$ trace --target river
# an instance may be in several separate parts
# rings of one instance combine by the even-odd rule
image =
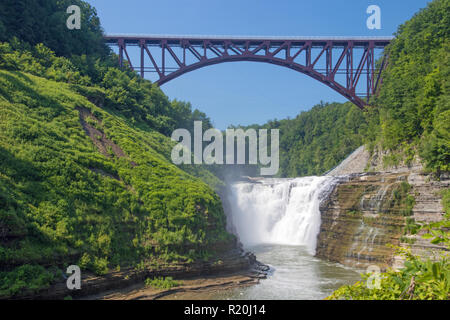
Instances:
[[[343,285],[353,284],[360,279],[359,273],[352,269],[316,258],[309,253],[305,247],[299,246],[294,246],[267,244],[246,248],[255,253],[259,261],[269,265],[271,269],[267,278],[263,280],[257,285],[237,288],[226,291],[220,291],[211,297],[213,299],[238,299],[263,300],[268,299],[299,300],[323,299],[328,296],[335,290]]]

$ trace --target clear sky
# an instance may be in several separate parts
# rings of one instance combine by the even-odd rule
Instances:
[[[250,0],[87,0],[96,8],[106,33],[173,34],[239,35],[276,36],[391,36],[397,29],[398,25],[412,17],[415,12],[426,6],[428,0]],[[270,119],[294,117],[303,110],[307,110],[322,100],[328,102],[343,102],[347,100],[328,87],[307,76],[289,69],[264,63],[246,62],[233,62],[220,64],[203,68],[186,74],[163,85],[162,90],[172,99],[188,101],[195,107],[208,114],[217,128],[224,129],[230,124],[242,124],[263,123]],[[373,4],[381,8],[381,30],[370,30],[366,27],[367,7]]]

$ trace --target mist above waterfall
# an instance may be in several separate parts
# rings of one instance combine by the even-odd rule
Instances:
[[[320,230],[321,221],[319,208],[320,202],[332,189],[338,179],[331,177],[303,177],[292,179],[262,179],[255,182],[242,182],[234,183],[229,186],[228,198],[230,205],[228,216],[229,221],[244,246],[263,244],[304,245],[311,254],[315,253],[317,237]]]

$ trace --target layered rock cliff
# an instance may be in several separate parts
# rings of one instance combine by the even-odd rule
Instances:
[[[411,167],[400,166],[396,168],[385,168],[385,172],[355,173],[345,176],[326,200],[322,202],[320,207],[322,223],[317,245],[317,256],[346,265],[364,269],[370,265],[377,265],[382,270],[391,267],[397,268],[401,267],[403,262],[401,257],[395,256],[395,251],[392,245],[411,248],[413,254],[424,256],[433,256],[446,249],[440,246],[433,245],[427,240],[421,238],[421,234],[413,235],[409,233],[410,227],[419,222],[426,222],[439,221],[444,214],[440,194],[441,190],[449,188],[450,181],[448,176],[442,175],[437,179],[431,175],[424,173],[422,167],[416,162]],[[334,170],[334,174],[351,173],[352,161],[347,161],[344,166],[340,166],[339,170]],[[367,165],[373,168],[381,168],[373,158]],[[356,162],[362,157],[353,155]],[[362,150],[357,151],[360,155],[366,151]],[[362,167],[360,162],[357,167]]]
[[[372,174],[370,175],[356,175],[338,184],[327,200],[322,202],[320,209],[322,222],[316,252],[317,256],[346,265],[363,268],[372,264],[378,264],[382,269],[392,264],[393,254],[392,250],[385,245],[390,244],[399,245],[405,222],[405,217],[399,214],[400,208],[390,208],[393,191],[401,182],[405,180],[405,176],[394,174],[390,175]]]

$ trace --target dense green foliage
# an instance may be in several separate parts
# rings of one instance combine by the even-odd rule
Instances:
[[[293,120],[281,120],[279,126],[281,138],[280,141],[280,164],[283,176],[293,176],[316,175],[322,174],[331,169],[337,165],[354,150],[363,144],[363,134],[367,129],[367,124],[364,114],[356,107],[350,103],[340,104],[335,103],[331,104],[323,104],[313,107],[310,111],[302,113]]]
[[[71,263],[100,274],[121,266],[140,268],[182,260],[205,259],[233,238],[225,231],[225,219],[220,199],[211,188],[222,184],[215,176],[201,167],[176,167],[169,161],[173,143],[167,136],[177,127],[192,128],[194,120],[202,120],[207,128],[212,125],[204,113],[192,109],[189,103],[169,100],[158,87],[129,70],[117,68],[117,58],[104,44],[99,20],[94,9],[84,1],[16,0],[0,2],[0,42],[0,60],[0,271],[0,296],[8,296],[40,289],[61,278],[59,269]],[[82,29],[69,31],[66,27],[67,7],[74,4],[81,8]],[[58,268],[49,270],[50,265]]]
[[[391,150],[394,162],[411,160],[413,153],[417,150],[428,168],[433,171],[448,171],[450,167],[450,37],[450,0],[436,0],[429,3],[427,7],[419,12],[410,20],[399,27],[396,37],[386,50],[389,57],[389,64],[383,75],[383,83],[379,96],[373,101],[379,111],[380,127],[377,134],[371,137],[381,144],[383,149]],[[394,153],[401,153],[400,157]]]
[[[184,128],[191,129],[195,120],[203,121],[206,127],[212,127],[209,118],[203,113],[197,110],[192,111],[191,104],[174,100],[170,102],[160,89],[147,80],[142,79],[135,73],[130,70],[120,70],[115,67],[115,57],[101,60],[86,56],[74,56],[70,59],[56,56],[54,52],[41,44],[32,47],[25,43],[15,40],[10,43],[4,43],[0,45],[0,68],[13,71],[22,71],[53,80],[73,84],[73,89],[86,96],[96,104],[116,112],[123,116],[134,125],[149,127],[169,136],[175,128]]]
[[[26,264],[18,267],[13,272],[3,271],[0,272],[0,296],[13,296],[26,290],[31,291],[36,291],[44,287],[48,287],[54,280],[60,278],[62,274],[61,271],[56,268],[50,269],[48,270],[41,266],[37,265],[30,265]]]
[[[46,46],[55,51],[58,56],[67,56],[87,54],[99,57],[107,55],[109,51],[102,38],[102,32],[99,18],[97,17],[96,10],[87,3],[80,0],[5,0],[0,1],[0,41],[10,41],[15,37],[32,45],[42,43]],[[70,14],[66,13],[67,8],[72,5],[76,5],[80,7],[81,11],[81,30],[69,30],[66,26],[66,21]]]

